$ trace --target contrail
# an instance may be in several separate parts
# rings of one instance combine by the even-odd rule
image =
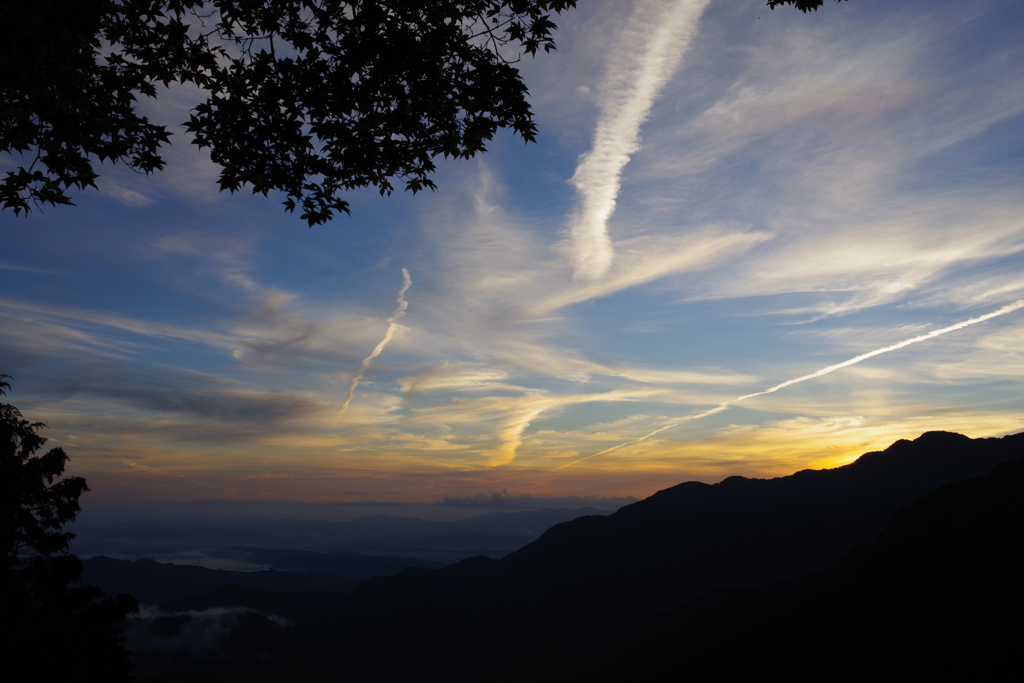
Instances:
[[[372,360],[376,358],[390,341],[398,327],[397,321],[405,314],[408,304],[404,297],[411,284],[411,278],[407,269],[402,268],[403,280],[403,285],[398,295],[397,300],[398,305],[391,317],[387,320],[388,326],[385,335],[368,357],[363,360],[361,366],[352,379],[345,401],[341,405],[338,411],[338,415],[346,411],[354,395],[355,391],[365,372],[368,368]]]
[[[146,465],[129,460],[123,460],[122,463],[132,468],[155,473],[159,475],[183,479],[189,482],[197,484],[208,488],[219,489],[220,487],[204,482],[167,470]]]
[[[551,471],[556,471],[584,461],[643,441],[657,434],[687,422],[699,419],[724,411],[734,404],[748,399],[773,393],[787,387],[819,377],[861,362],[872,357],[900,349],[910,345],[965,328],[1024,308],[1024,299],[1020,299],[993,312],[899,342],[895,344],[871,351],[834,365],[829,366],[810,374],[786,381],[760,392],[749,394],[724,402],[713,408],[704,412],[688,416],[634,440],[628,441],[596,453],[558,467]]]
[[[571,180],[581,199],[579,207],[570,224],[570,249],[576,277],[594,279],[604,275],[611,265],[613,254],[607,223],[615,208],[622,170],[639,147],[639,132],[662,88],[676,69],[696,32],[699,19],[710,0],[648,0],[638,5],[608,59],[608,69],[601,95],[600,112],[591,150],[582,157]]]

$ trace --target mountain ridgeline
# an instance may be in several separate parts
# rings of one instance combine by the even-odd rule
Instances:
[[[877,539],[854,548],[825,570],[754,588],[717,590],[676,609],[636,621],[606,639],[587,642],[540,639],[471,679],[473,683],[509,683],[526,679],[540,683],[642,683],[683,680],[692,683],[773,678],[797,680],[861,681],[865,680],[934,681],[1002,680],[1007,670],[1019,670],[1024,628],[1020,615],[1024,605],[1024,458],[999,465],[985,476],[942,486],[900,510]]]
[[[610,510],[586,509],[546,509],[510,512],[496,512],[454,521],[443,522],[380,514],[347,521],[332,521],[298,518],[238,518],[231,515],[219,518],[215,511],[209,517],[136,520],[97,524],[77,524],[74,530],[78,535],[72,545],[73,553],[84,556],[104,555],[121,559],[157,559],[197,553],[198,548],[258,552],[291,551],[292,557],[286,559],[281,555],[248,558],[257,565],[266,562],[278,569],[334,573],[350,577],[352,567],[339,567],[327,555],[347,552],[373,556],[412,557],[447,565],[477,555],[500,558],[536,539],[553,525],[587,514],[609,514]],[[295,553],[302,550],[315,552],[305,559],[312,561],[316,556],[328,562],[297,567]]]
[[[1022,675],[1021,655],[1024,644],[1024,498],[1024,459],[1001,465],[983,477],[941,487],[909,505],[897,515],[878,539],[854,550],[821,576],[816,585],[791,603],[754,620],[724,638],[718,638],[689,656],[678,657],[629,677],[634,682],[675,679],[684,670],[689,681],[747,680],[766,676],[801,680],[862,681],[866,680],[945,681],[1011,680]]]
[[[352,680],[430,682],[479,675],[475,680],[554,680],[542,672],[558,670],[552,650],[582,652],[584,641],[618,643],[631,632],[655,634],[652,642],[674,643],[680,652],[729,629],[760,618],[817,586],[823,571],[855,547],[875,539],[902,508],[934,488],[982,476],[997,465],[1024,457],[1024,433],[997,439],[971,439],[958,434],[931,431],[912,441],[900,440],[882,452],[868,453],[849,465],[766,480],[732,477],[713,485],[691,482],[672,487],[608,516],[587,516],[554,526],[534,542],[500,559],[472,558],[438,570],[412,568],[392,577],[378,577],[357,585],[351,594],[286,594],[232,587],[176,603],[176,609],[240,607],[276,614],[329,635]],[[591,680],[610,680],[614,665]],[[640,664],[633,658],[626,667],[636,671]],[[556,680],[586,680],[566,674]],[[661,670],[657,678],[676,677]]]

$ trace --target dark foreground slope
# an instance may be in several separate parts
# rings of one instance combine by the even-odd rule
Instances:
[[[820,583],[787,607],[769,614],[703,648],[697,654],[630,677],[630,681],[712,681],[783,677],[798,680],[862,681],[869,680],[931,681],[1019,680],[1024,673],[1024,493],[1024,460],[1002,465],[980,479],[948,485],[923,497],[898,514],[878,539],[854,551],[825,573]]]
[[[1024,455],[1024,434],[998,439],[971,439],[957,434],[930,432],[912,442],[901,440],[883,452],[869,453],[850,465],[830,470],[808,471],[767,481],[733,477],[715,485],[686,482],[605,517],[585,517],[553,527],[538,540],[499,561],[478,557],[438,570],[408,570],[395,577],[374,579],[358,585],[351,595],[289,608],[290,600],[281,595],[233,589],[187,604],[191,607],[234,605],[265,609],[295,620],[315,623],[335,634],[353,660],[363,661],[365,674],[382,681],[432,681],[453,679],[489,667],[536,638],[583,640],[605,637],[632,620],[680,606],[719,588],[750,588],[794,578],[829,566],[854,546],[875,538],[901,507],[937,486],[983,475],[994,466]]]
[[[161,612],[145,605],[139,614],[128,619],[123,628],[126,646],[133,654],[135,680],[147,683],[223,683],[227,682],[262,683],[333,681],[360,683],[364,680],[338,651],[338,647],[328,633],[305,624],[295,624],[246,609],[213,609],[200,612]]]
[[[1024,636],[1024,459],[1001,465],[983,477],[941,487],[914,502],[898,513],[878,539],[855,548],[827,570],[758,588],[719,590],[681,607],[633,623],[610,638],[584,643],[549,640],[536,641],[496,666],[471,678],[474,683],[501,683],[524,680],[566,683],[635,683],[653,681],[718,681],[776,677],[794,680],[994,680],[1003,665],[1019,666]]]

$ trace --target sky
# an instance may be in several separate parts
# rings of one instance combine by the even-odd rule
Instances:
[[[104,164],[97,191],[77,192],[74,207],[45,208],[26,218],[0,214],[0,371],[13,376],[9,400],[70,455],[69,473],[87,477],[93,501],[152,503],[200,500],[421,503],[446,500],[592,502],[611,497],[644,497],[681,481],[782,476],[804,468],[834,467],[931,429],[994,437],[1024,430],[1024,5],[1017,1],[851,0],[805,15],[787,7],[770,12],[761,0],[580,0],[578,9],[558,17],[557,50],[520,63],[540,131],[535,145],[499,132],[485,153],[469,161],[438,161],[437,191],[381,197],[372,189],[348,193],[353,214],[313,228],[283,210],[280,197],[217,192],[217,169],[177,126],[199,100],[182,87],[140,104],[149,117],[176,129],[165,172],[147,177]]]

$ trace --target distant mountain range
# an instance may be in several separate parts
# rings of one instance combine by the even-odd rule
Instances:
[[[357,552],[361,554],[411,557],[447,564],[478,555],[500,558],[540,537],[551,526],[584,515],[609,515],[611,510],[584,508],[491,513],[451,522],[430,521],[381,514],[343,522],[300,519],[179,519],[145,520],[78,526],[73,530],[80,535],[72,545],[73,552],[84,557],[103,555],[118,559],[154,559],[180,562],[190,554],[206,560],[207,565],[224,559],[223,565],[238,569],[239,562],[249,562],[248,556],[236,558],[234,553],[209,553],[241,546],[272,550],[303,550],[321,552]]]
[[[349,680],[431,682],[477,676],[474,680],[607,681],[638,676],[635,680],[662,680],[692,675],[714,679],[719,656],[744,661],[764,642],[799,657],[797,640],[785,647],[785,628],[795,629],[826,652],[828,615],[836,595],[869,595],[872,589],[841,583],[861,571],[847,553],[879,536],[900,509],[935,488],[983,476],[997,465],[1024,457],[1024,434],[995,439],[972,439],[956,434],[930,431],[913,441],[900,440],[882,452],[868,453],[849,465],[765,480],[732,477],[714,486],[692,482],[667,489],[607,516],[587,516],[554,526],[535,541],[499,560],[479,556],[439,569],[409,568],[395,576],[374,578],[357,585],[351,593],[287,593],[232,586],[170,605],[175,609],[242,608],[280,616],[315,632],[334,650]],[[940,504],[918,503],[900,516],[865,556],[889,558],[864,562],[903,562],[910,576],[917,572],[938,603],[943,599],[942,581],[957,584],[960,574],[946,572],[944,562],[913,562],[918,552],[962,563],[966,552],[991,560],[1005,556],[983,550],[997,541],[985,533],[985,513],[969,516],[942,553],[913,545],[918,528],[937,528],[930,515],[955,515],[962,499],[940,491]],[[1021,548],[1019,509],[1010,507],[1000,538]],[[915,607],[896,616],[894,629],[912,628],[918,616],[935,614]],[[884,601],[852,600],[848,605],[865,604],[864,614],[889,620]],[[922,509],[920,527],[900,521]],[[1020,499],[1024,493],[1011,477],[1005,487]],[[988,568],[965,577],[985,576]],[[994,481],[1008,477],[997,470]]]
[[[233,550],[254,562],[276,568],[263,571],[234,571],[213,569],[201,566],[161,563],[147,559],[134,561],[113,559],[101,555],[83,560],[82,584],[100,587],[106,594],[132,593],[141,603],[164,603],[192,596],[206,594],[225,584],[255,589],[294,592],[311,591],[349,592],[360,582],[376,576],[391,576],[411,567],[434,569],[444,567],[442,563],[406,557],[367,556],[352,552],[324,553],[296,550],[287,551],[240,547]]]

